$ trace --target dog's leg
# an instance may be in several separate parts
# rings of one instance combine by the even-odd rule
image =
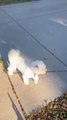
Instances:
[[[34,76],[34,75],[30,68],[27,68],[23,74],[22,77],[25,84],[28,85],[29,83],[29,78],[33,78]]]
[[[8,73],[9,75],[13,75],[13,72],[16,71],[16,66],[12,65],[9,65],[8,69],[7,67]]]
[[[7,69],[8,71],[8,75],[13,75],[13,70],[11,66],[10,65]]]
[[[23,74],[22,77],[25,85],[29,85],[29,78],[25,75],[27,74]]]
[[[36,85],[38,82],[39,76],[36,74],[34,74],[34,78],[33,78],[35,82]]]

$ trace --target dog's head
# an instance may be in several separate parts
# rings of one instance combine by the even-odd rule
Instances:
[[[45,74],[47,70],[46,66],[43,61],[35,60],[37,61],[32,62],[32,68],[34,73],[39,74]]]
[[[8,53],[8,57],[9,59],[14,58],[20,56],[20,51],[19,50],[11,49]]]

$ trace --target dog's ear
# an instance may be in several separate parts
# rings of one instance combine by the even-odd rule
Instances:
[[[38,73],[39,69],[39,66],[37,65],[35,65],[32,69],[34,73]]]
[[[38,69],[40,67],[37,65],[34,67]]]

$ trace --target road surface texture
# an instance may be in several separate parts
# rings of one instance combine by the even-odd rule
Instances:
[[[43,60],[47,67],[47,74],[43,75],[44,76],[39,76],[39,81],[37,85],[36,86],[33,80],[30,80],[30,84],[27,86],[25,86],[21,77],[22,76],[18,74],[20,73],[16,73],[12,76],[10,76],[10,79],[18,96],[21,103],[24,109],[27,114],[40,105],[45,104],[45,100],[50,101],[52,98],[52,100],[56,97],[60,96],[67,88],[67,40],[67,1],[65,0],[52,0],[48,1],[44,0],[38,0],[40,1],[35,1],[17,4],[6,5],[4,6],[0,6],[0,52],[3,58],[4,64],[7,65],[7,60],[8,52],[11,48],[18,49],[27,56],[32,58],[33,60],[40,59],[38,60]],[[7,94],[6,96],[4,92],[3,94],[2,105],[4,101],[5,100],[9,116],[12,116],[13,116],[14,113],[16,113],[15,108],[11,106],[12,111],[15,112],[11,115],[11,114],[8,109],[7,103],[9,100],[9,104],[15,104],[16,104],[14,100],[12,100],[12,99],[8,93],[9,90],[7,90]],[[6,119],[4,120],[7,120],[6,113],[2,106],[2,108],[0,114],[0,118],[4,112]],[[8,85],[8,89],[9,87],[11,85]],[[2,73],[0,76],[1,77],[2,77]],[[5,77],[3,76],[4,78],[2,79],[4,80]],[[3,81],[4,82],[3,84],[5,84],[6,83]],[[12,120],[12,118],[9,119]]]

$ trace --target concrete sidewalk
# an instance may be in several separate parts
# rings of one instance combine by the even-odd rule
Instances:
[[[44,76],[39,76],[39,81],[37,85],[35,85],[34,81],[30,80],[30,84],[28,86],[24,85],[23,81],[22,80],[21,75],[18,73],[16,73],[12,76],[10,76],[10,81],[9,80],[9,76],[8,78],[6,71],[5,73],[4,68],[1,62],[0,65],[0,119],[3,120],[24,120],[26,116],[24,114],[24,111],[27,116],[28,115],[29,115],[31,111],[35,109],[39,106],[42,105],[46,105],[46,102],[44,101],[47,101],[47,103],[57,97],[62,95],[63,91],[63,90],[60,89],[65,89],[65,85],[63,81],[63,80],[65,81],[67,75],[67,71],[63,73],[64,72],[60,72],[59,71],[58,76],[56,72],[54,73],[48,73]],[[25,110],[23,111],[21,110],[21,106],[22,104],[22,108]],[[61,82],[61,80],[59,76],[61,76],[62,80]],[[20,101],[21,105],[18,103],[18,101]],[[11,83],[9,82],[11,81]],[[12,83],[12,85],[10,84]],[[14,90],[15,88],[15,92]]]
[[[65,0],[52,0],[48,1],[44,0],[39,0],[41,1],[35,1],[27,3],[15,4],[0,6],[0,52],[3,58],[5,66],[6,64],[7,66],[7,58],[8,52],[11,48],[18,49],[23,53],[34,60],[37,59],[43,60],[47,67],[48,71],[46,75],[44,76],[39,76],[39,81],[38,85],[35,85],[33,81],[31,79],[29,86],[25,86],[22,80],[20,75],[17,73],[10,77],[10,78],[19,98],[22,105],[24,109],[27,114],[40,105],[45,104],[45,99],[49,100],[61,95],[66,89],[67,91],[67,1]],[[0,93],[1,105],[0,114],[1,120],[10,120],[15,119],[22,120],[23,118],[20,108],[15,97],[12,92],[10,83],[9,82],[6,74],[1,71],[0,74],[0,89],[1,89]]]
[[[21,110],[16,98],[13,92],[9,81],[7,75],[4,71],[3,65],[4,64],[0,63],[0,120],[24,120],[24,118]]]

